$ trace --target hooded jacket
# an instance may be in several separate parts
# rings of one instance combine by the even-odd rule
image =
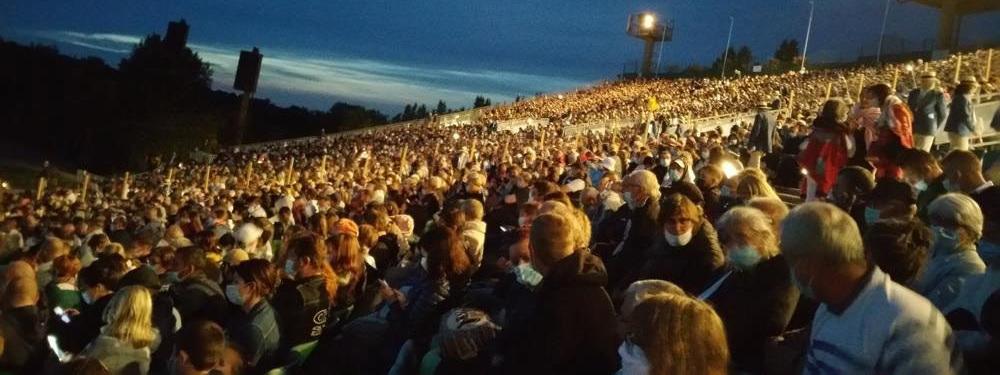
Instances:
[[[614,309],[610,298],[603,287],[607,282],[607,274],[601,260],[582,248],[554,264],[544,277],[538,288],[538,296],[535,314],[528,323],[531,337],[513,338],[511,352],[505,356],[506,374],[611,374],[619,368],[617,348],[621,340],[615,330],[616,324]]]

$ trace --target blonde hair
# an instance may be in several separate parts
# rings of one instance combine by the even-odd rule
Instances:
[[[753,245],[764,259],[771,258],[779,253],[777,237],[773,230],[771,219],[763,212],[755,208],[747,207],[734,207],[717,220],[717,227],[720,241],[724,244],[735,243],[742,245]]]
[[[754,169],[748,169],[741,172],[736,189],[736,195],[746,199],[758,198],[762,197],[767,198],[779,198],[777,194],[767,181],[766,177],[762,173]],[[751,172],[757,171],[757,173]]]
[[[132,347],[137,349],[150,346],[155,339],[157,333],[152,327],[152,299],[149,290],[142,286],[135,286],[122,287],[116,292],[105,309],[103,315],[103,319],[106,324],[102,332],[107,335],[132,345]]]
[[[683,295],[665,293],[648,297],[636,307],[632,313],[627,325],[628,339],[644,350],[650,365],[649,375],[693,374],[704,375],[726,374],[729,361],[729,353],[724,329],[721,319],[709,305],[703,302]]]

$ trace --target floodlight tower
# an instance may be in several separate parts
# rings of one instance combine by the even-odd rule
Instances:
[[[641,77],[649,77],[653,75],[652,66],[652,60],[654,48],[657,43],[664,42],[672,40],[673,28],[672,23],[666,22],[660,22],[655,14],[651,12],[640,12],[629,16],[626,31],[629,36],[644,40],[644,49],[641,73]]]

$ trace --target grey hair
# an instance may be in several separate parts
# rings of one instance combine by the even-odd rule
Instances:
[[[862,238],[857,225],[850,215],[832,204],[820,202],[811,202],[800,205],[792,210],[782,223],[780,247],[782,252],[791,264],[806,258],[816,258],[832,266],[839,266],[851,264],[866,264],[866,258]]]
[[[687,295],[682,288],[668,281],[653,279],[643,280],[635,281],[626,289],[620,311],[623,317],[628,318],[634,310],[634,308],[650,297],[666,294],[671,294],[685,296]]]
[[[770,258],[778,254],[778,247],[776,235],[773,230],[771,218],[759,209],[748,207],[733,207],[717,220],[716,226],[722,241],[727,242],[732,240],[738,243],[753,245],[764,258]]]
[[[981,209],[975,200],[963,194],[955,193],[949,193],[941,196],[932,201],[928,207],[928,213],[931,223],[937,223],[964,229],[968,232],[970,241],[966,244],[977,242],[982,235],[984,223],[984,217]]]
[[[660,185],[656,178],[656,175],[647,170],[636,170],[629,174],[628,178],[634,180],[635,184],[641,187],[650,197],[650,199],[659,200],[660,196]]]

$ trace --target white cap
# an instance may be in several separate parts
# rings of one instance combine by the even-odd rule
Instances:
[[[567,193],[573,193],[578,192],[583,190],[586,186],[585,182],[581,179],[574,179],[562,187],[562,190]]]
[[[251,223],[245,223],[237,229],[233,235],[236,240],[242,244],[247,244],[255,242],[261,237],[264,230]]]
[[[616,164],[615,160],[611,157],[605,157],[601,162],[601,167],[608,170],[613,172],[617,169],[615,169]]]

